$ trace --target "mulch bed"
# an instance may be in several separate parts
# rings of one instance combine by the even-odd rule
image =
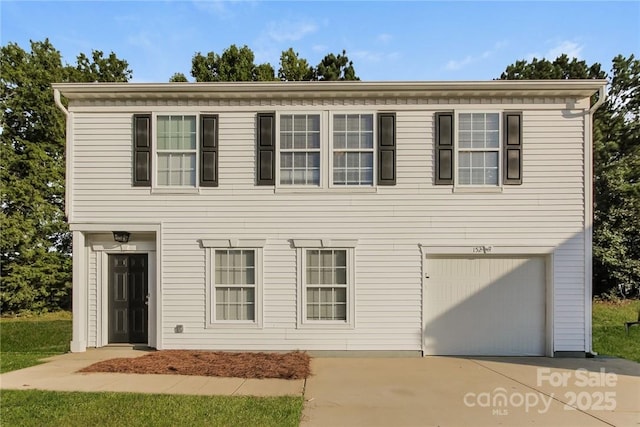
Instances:
[[[305,379],[310,375],[310,357],[304,352],[274,353],[239,353],[184,350],[164,350],[151,353],[147,355],[135,358],[117,358],[96,363],[80,370],[79,372],[100,372],[150,374],[167,374],[205,376],[247,378]]]

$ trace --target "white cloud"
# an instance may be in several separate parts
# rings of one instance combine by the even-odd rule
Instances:
[[[376,51],[358,50],[360,51],[347,52],[347,56],[351,59],[355,59],[357,63],[364,62],[376,63],[383,62],[387,62],[396,61],[400,58],[401,54],[398,52],[384,52]]]
[[[193,3],[196,9],[205,12],[221,17],[225,17],[230,15],[231,13],[223,0],[194,0]]]
[[[546,53],[534,52],[529,53],[524,56],[525,61],[531,62],[534,58],[541,59],[546,59],[553,62],[555,59],[565,53],[570,59],[574,57],[580,59],[583,46],[575,42],[566,40],[558,43],[547,51]]]
[[[379,62],[383,57],[383,53],[363,50],[358,51],[354,51],[352,54],[348,54],[347,56],[352,55],[356,59],[371,62]]]
[[[474,57],[470,56],[468,56],[461,60],[449,60],[446,65],[444,69],[451,70],[458,70],[468,65],[473,62],[474,62]]]
[[[117,24],[132,25],[136,25],[140,23],[141,19],[140,17],[132,14],[130,15],[118,15],[114,16],[114,20]]]
[[[566,41],[562,41],[548,51],[545,56],[548,60],[553,60],[562,55],[562,54],[566,54],[570,58],[580,58],[583,47],[577,43],[572,41],[564,40]]]
[[[493,56],[498,51],[502,49],[509,44],[505,41],[500,41],[495,43],[493,47],[480,53],[477,55],[468,55],[464,58],[460,60],[449,60],[446,64],[444,68],[447,70],[451,70],[453,71],[461,69],[471,64],[476,63],[489,58]]]
[[[271,22],[267,31],[268,36],[272,39],[278,42],[296,41],[301,39],[307,35],[317,31],[318,27],[315,23],[309,22],[297,22],[284,21],[280,22]]]
[[[150,49],[154,47],[154,43],[151,41],[152,37],[146,32],[142,31],[127,37],[127,42],[131,45],[142,48],[146,49]]]
[[[377,35],[377,40],[382,43],[386,44],[390,42],[392,40],[393,36],[389,34],[385,33],[384,33]]]

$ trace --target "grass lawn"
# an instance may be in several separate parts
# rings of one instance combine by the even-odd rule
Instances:
[[[91,393],[26,390],[2,390],[0,410],[1,425],[38,426],[83,425],[118,426],[230,426],[298,426],[302,414],[303,400],[302,396],[273,397],[156,395],[125,393]],[[0,318],[0,373],[16,370],[41,363],[40,359],[68,351],[71,338],[71,313],[62,312],[24,318]]]
[[[601,355],[615,356],[635,361],[640,363],[640,325],[630,327],[629,335],[627,335],[624,325],[625,322],[638,320],[638,312],[640,309],[640,300],[623,300],[618,302],[594,301],[593,306],[593,335],[592,335],[594,351]]]
[[[0,318],[0,373],[11,371],[39,364],[41,359],[68,351],[71,338],[71,312],[58,312],[37,316],[21,318]]]
[[[113,426],[284,426],[298,426],[304,399],[300,396],[259,398],[255,397],[199,396],[160,395],[125,393],[89,393],[71,392],[23,391],[3,390],[2,395],[2,404],[0,408],[0,417],[3,425],[36,426],[86,425]]]
[[[303,408],[303,397],[297,396],[264,398],[254,397],[159,395],[124,393],[96,393],[2,390],[0,416],[3,425],[40,426],[79,425],[126,426],[227,426],[231,425],[248,426],[298,426]],[[71,313],[56,313],[30,318],[0,320],[0,373],[38,364],[38,359],[68,351],[68,347],[71,336]],[[640,362],[640,326],[632,327],[627,337],[623,322],[637,320],[640,301],[608,302],[594,301],[593,306],[593,349],[601,355],[616,356]]]

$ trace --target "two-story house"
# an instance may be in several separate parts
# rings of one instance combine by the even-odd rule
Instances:
[[[582,355],[591,351],[592,113],[604,99],[605,80],[575,81],[191,83],[185,84],[54,84],[55,101],[67,116],[67,216],[73,235],[73,352],[115,343],[142,343],[158,349],[386,351],[421,353],[425,355]]]

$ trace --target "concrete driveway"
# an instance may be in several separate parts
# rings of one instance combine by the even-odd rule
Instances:
[[[80,369],[97,361],[118,357],[138,357],[147,352],[132,349],[107,347],[80,353],[59,355],[51,358],[44,364],[0,375],[0,389],[33,389],[79,391],[105,391],[176,394],[273,396],[280,395],[304,395],[305,403],[301,425],[305,427],[376,426],[550,426],[640,426],[640,364],[620,359],[606,358],[587,359],[513,358],[463,358],[447,357],[405,358],[343,358],[313,357],[312,362],[312,376],[306,380],[249,380],[234,378],[192,377],[176,375],[148,375],[93,373],[77,373]]]
[[[305,406],[301,426],[499,426],[636,426],[640,425],[640,364],[620,359],[598,358],[594,359],[506,358],[474,358],[428,357],[424,358],[314,358],[312,362],[313,376],[307,380],[305,391]]]

